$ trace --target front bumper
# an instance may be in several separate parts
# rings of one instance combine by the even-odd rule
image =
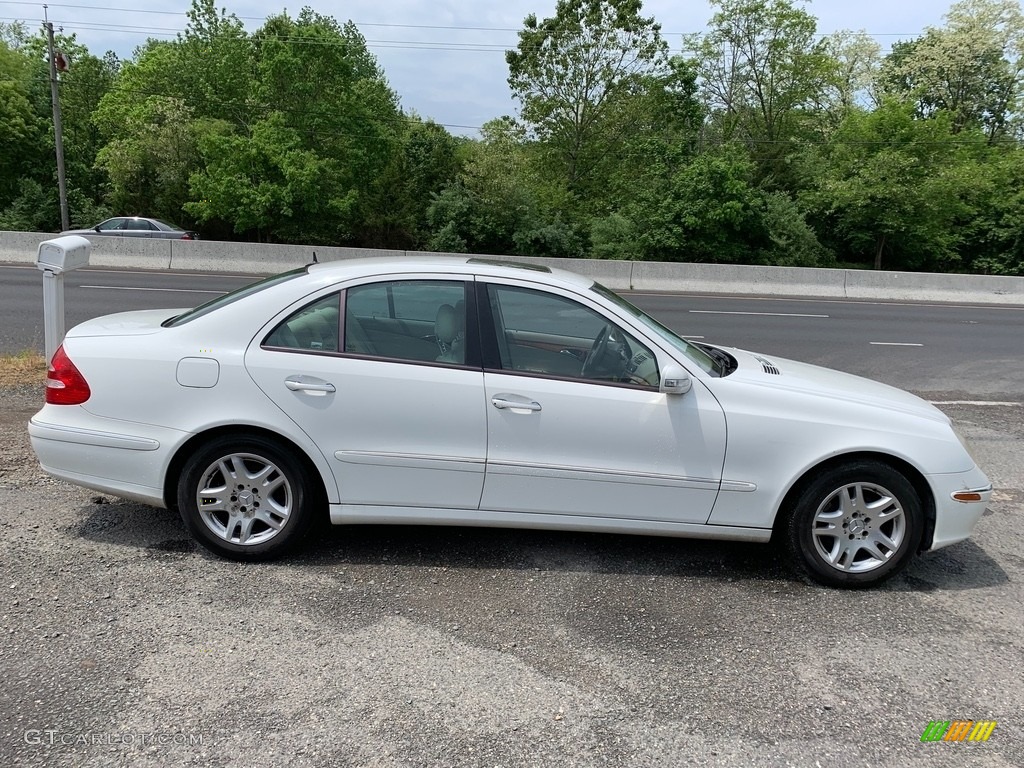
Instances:
[[[990,481],[979,468],[975,467],[967,472],[951,474],[932,475],[927,478],[935,497],[936,515],[934,531],[931,542],[925,542],[924,549],[935,550],[969,538],[977,521],[982,517],[990,501],[993,489]],[[977,495],[978,501],[960,501],[953,498],[953,494],[967,492]]]

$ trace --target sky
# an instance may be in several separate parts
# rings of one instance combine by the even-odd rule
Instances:
[[[556,0],[304,0],[289,6],[287,0],[219,0],[217,4],[241,19],[249,31],[256,31],[267,17],[287,10],[295,16],[304,4],[341,22],[352,20],[357,24],[405,110],[446,125],[453,134],[472,135],[488,120],[518,111],[508,87],[504,50],[515,47],[523,19],[532,12],[540,18],[554,16]],[[164,0],[159,3],[141,3],[137,0],[70,0],[47,3],[49,19],[77,37],[95,56],[111,49],[122,58],[130,58],[134,49],[149,37],[171,39],[186,26],[189,0]],[[804,5],[817,19],[821,35],[844,29],[869,32],[887,50],[895,41],[917,38],[927,26],[940,26],[952,0],[821,0]],[[645,0],[642,12],[658,21],[673,52],[680,52],[683,33],[703,32],[714,11],[705,0]],[[32,28],[43,19],[43,3],[0,0],[0,21],[23,20]]]

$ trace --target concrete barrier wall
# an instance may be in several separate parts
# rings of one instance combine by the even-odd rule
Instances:
[[[644,262],[638,262],[633,266],[633,290],[650,291],[679,291],[716,293],[751,292],[766,295],[845,297],[846,271],[840,270],[809,268]]]
[[[617,290],[748,294],[873,300],[1024,304],[1024,277],[1008,277],[783,267],[533,258],[515,257],[517,261],[542,264],[579,273]],[[89,238],[94,245],[89,264],[98,267],[216,272],[243,274],[272,274],[309,263],[315,254],[320,262],[375,256],[402,257],[416,252],[317,246],[304,246],[212,241],[169,241],[95,236]],[[44,233],[0,232],[0,262],[34,263],[39,243],[56,235]]]
[[[10,232],[0,232],[0,262],[17,263],[34,263],[37,255],[39,245],[42,241],[57,236],[52,234],[40,233]]]
[[[847,298],[901,301],[925,301],[1024,304],[1024,277],[1009,277],[978,275],[962,275],[849,270],[847,274],[846,292]]]

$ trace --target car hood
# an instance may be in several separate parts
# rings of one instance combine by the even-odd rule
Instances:
[[[161,324],[168,319],[188,310],[184,309],[153,309],[126,312],[103,316],[86,321],[74,327],[66,334],[67,338],[148,334],[162,330]]]
[[[722,348],[737,360],[738,367],[726,378],[755,386],[811,396],[815,396],[891,410],[945,423],[951,420],[937,408],[919,397],[903,390],[865,378],[827,368],[739,349]]]

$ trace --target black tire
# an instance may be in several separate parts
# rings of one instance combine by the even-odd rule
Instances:
[[[205,444],[187,461],[180,476],[177,489],[177,502],[183,521],[198,542],[216,554],[230,559],[246,561],[263,561],[279,557],[298,543],[308,530],[314,516],[315,493],[305,466],[274,441],[260,436],[235,436],[225,435]]]
[[[924,529],[924,515],[921,501],[913,486],[904,475],[884,463],[864,460],[854,462],[825,471],[810,480],[799,494],[787,523],[787,541],[791,559],[797,570],[822,584],[835,587],[856,588],[875,586],[890,578],[907,566],[918,550]]]

